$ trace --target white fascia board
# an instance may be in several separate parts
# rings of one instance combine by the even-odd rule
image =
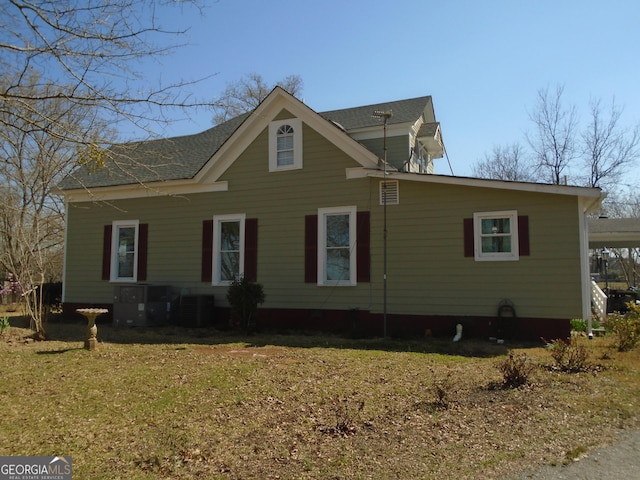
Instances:
[[[340,149],[364,167],[375,167],[378,163],[378,157],[332,123],[322,117],[306,105],[277,86],[272,93],[266,98],[218,150],[194,178],[197,181],[217,181],[239,156],[284,108],[295,117],[300,119],[308,126],[330,141]]]
[[[174,196],[200,193],[221,192],[228,191],[228,182],[218,182],[206,184],[198,183],[190,180],[184,181],[152,182],[143,184],[127,185],[56,191],[55,194],[63,195],[67,202],[104,201],[108,201],[137,198],[145,198],[165,196]]]
[[[407,173],[387,170],[386,177],[390,178],[417,182],[487,188],[528,192],[536,192],[590,198],[589,207],[592,211],[607,195],[597,188],[580,187],[519,182],[515,182],[440,175]],[[385,174],[382,170],[376,169],[352,168],[347,170],[347,179],[363,178],[365,177],[384,178]]]

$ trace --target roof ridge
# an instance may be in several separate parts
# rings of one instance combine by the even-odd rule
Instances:
[[[366,105],[360,105],[323,111],[318,113],[322,115],[325,114],[335,112],[345,111],[357,109],[373,108],[377,106],[392,104],[405,103],[416,102],[419,100],[426,100],[431,98],[431,95],[426,95],[412,98],[404,99],[400,99],[388,101],[378,102]]]

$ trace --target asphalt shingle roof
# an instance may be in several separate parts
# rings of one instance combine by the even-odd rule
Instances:
[[[344,127],[347,131],[355,129],[381,125],[382,119],[373,116],[373,112],[378,111],[391,111],[393,115],[388,121],[389,125],[416,121],[424,111],[431,99],[430,95],[411,99],[381,103],[345,109],[329,111],[320,113],[320,115],[327,119],[338,123]]]
[[[250,114],[248,113],[234,118],[198,134],[115,145],[109,149],[104,168],[81,166],[69,175],[58,185],[63,190],[133,184],[172,180],[187,179],[194,177],[198,172]],[[330,111],[319,114],[326,119],[338,123],[348,131],[355,129],[381,125],[381,119],[372,116],[375,110],[386,111],[390,110],[394,113],[387,123],[394,124],[416,121],[423,113],[432,97],[426,96],[417,98]]]

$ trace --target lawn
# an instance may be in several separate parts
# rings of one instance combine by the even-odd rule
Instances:
[[[353,340],[336,337],[301,335],[257,335],[245,338],[211,330],[155,329],[117,329],[99,326],[99,349],[92,352],[82,349],[86,327],[79,324],[50,324],[48,342],[25,342],[29,330],[13,327],[0,338],[0,358],[3,369],[0,387],[0,455],[72,455],[75,479],[369,479],[503,479],[537,465],[567,463],[594,446],[605,444],[622,429],[640,428],[640,352],[617,353],[609,337],[580,340],[589,351],[589,370],[571,375],[555,370],[549,352],[541,345],[496,345],[485,341],[464,339],[455,345],[450,339],[380,340]],[[501,388],[503,376],[496,366],[511,351],[526,354],[536,365],[530,384],[514,389]]]

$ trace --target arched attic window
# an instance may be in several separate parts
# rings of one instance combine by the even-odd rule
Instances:
[[[269,171],[272,172],[285,170],[302,169],[302,122],[298,119],[290,119],[272,122],[269,126]]]

